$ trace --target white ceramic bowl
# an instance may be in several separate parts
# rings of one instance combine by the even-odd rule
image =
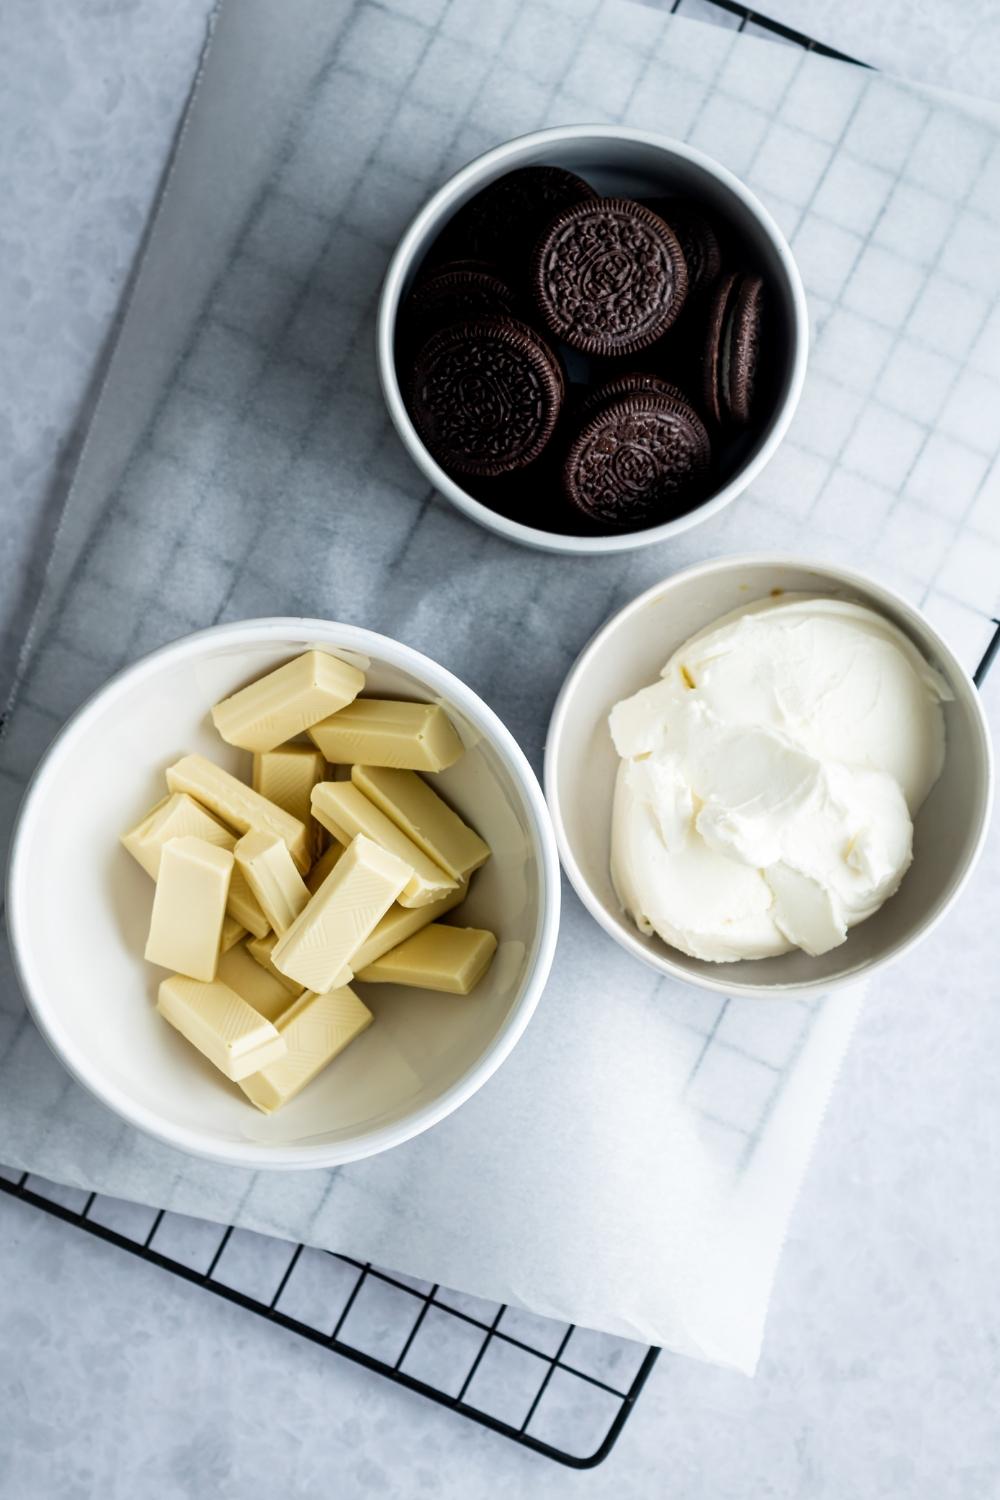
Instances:
[[[110,681],[65,726],[35,774],[21,809],[8,871],[8,922],[22,986],[39,1029],[73,1075],[122,1118],[174,1147],[215,1160],[255,1168],[324,1168],[383,1151],[427,1129],[468,1099],[502,1063],[526,1027],[546,981],[557,936],[560,888],[557,851],[542,793],[524,756],[504,725],[471,689],[427,657],[380,634],[319,620],[272,619],[225,625],[189,636],[148,656]],[[494,856],[475,876],[462,917],[496,931],[500,944],[489,973],[469,999],[370,985],[363,990],[376,1022],[299,1097],[271,1118],[259,1113],[152,1009],[162,973],[142,960],[154,886],[117,840],[164,793],[163,770],[181,754],[196,750],[247,776],[251,757],[222,743],[207,716],[213,703],[310,646],[333,649],[366,668],[372,693],[442,702],[463,738],[467,754],[439,778],[443,790],[489,842]]]
[[[563,553],[596,554],[617,552],[660,543],[717,513],[749,485],[775,452],[795,412],[804,379],[808,345],[808,317],[801,277],[784,236],[766,209],[741,181],[711,157],[681,142],[620,126],[574,125],[542,130],[505,143],[468,164],[440,188],[422,208],[401,239],[388,268],[380,298],[376,334],[379,376],[390,416],[409,454],[435,488],[469,517],[510,540],[544,550]],[[772,413],[731,478],[708,499],[680,517],[648,529],[603,536],[559,534],[508,519],[469,494],[441,468],[422,442],[407,412],[397,373],[394,347],[397,313],[431,244],[460,207],[493,180],[517,168],[536,164],[557,165],[580,173],[602,193],[654,197],[667,191],[696,197],[739,232],[767,279],[772,345],[780,351]]]
[[[846,569],[789,558],[748,557],[717,560],[682,571],[641,595],[607,622],[586,647],[569,674],[553,711],[546,751],[545,786],[565,869],[579,896],[602,927],[626,949],[662,973],[726,994],[765,997],[784,992],[821,991],[880,969],[928,934],[956,899],[980,854],[991,811],[993,775],[990,739],[979,696],[969,676],[939,634],[920,612],[872,579]],[[774,588],[850,598],[875,609],[899,626],[946,678],[956,698],[945,706],[947,753],[943,772],[915,820],[914,861],[896,895],[874,916],[851,930],[845,943],[817,959],[797,951],[771,959],[714,964],[687,957],[655,936],[644,937],[619,907],[609,873],[612,795],[619,762],[606,724],[613,703],[657,679],[665,660],[691,635],[728,612],[768,595]]]

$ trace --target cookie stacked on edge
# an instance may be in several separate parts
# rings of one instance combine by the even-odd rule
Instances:
[[[511,172],[488,186],[457,213],[439,237],[400,313],[397,352],[411,417],[424,443],[444,469],[492,507],[532,524],[564,531],[623,531],[651,526],[681,514],[704,499],[718,473],[719,454],[733,432],[752,423],[761,345],[762,279],[756,273],[727,266],[726,233],[697,205],[678,198],[601,197],[580,177],[559,167],[535,166]]]

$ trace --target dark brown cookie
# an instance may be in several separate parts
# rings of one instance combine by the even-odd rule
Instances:
[[[585,424],[566,455],[562,479],[567,498],[592,520],[619,530],[643,527],[679,514],[701,495],[712,455],[704,424],[689,405],[664,395],[623,396],[607,404]]]
[[[515,310],[515,296],[503,280],[487,271],[459,266],[443,268],[417,285],[407,298],[400,315],[400,331],[405,341],[413,345],[423,342],[431,333],[457,322],[488,316],[513,314]]]
[[[577,409],[580,423],[587,420],[611,401],[619,397],[645,394],[664,395],[678,402],[689,404],[684,392],[676,385],[652,373],[633,371],[621,375],[588,389],[579,401]]]
[[[723,277],[714,292],[709,310],[707,333],[703,359],[703,383],[706,408],[713,420],[719,424],[730,421],[744,426],[750,420],[760,348],[763,283],[760,276],[750,272],[736,272]]]
[[[595,190],[583,179],[571,172],[555,166],[530,166],[510,172],[490,184],[459,210],[444,232],[441,242],[455,255],[491,260],[521,281],[527,276],[531,252],[542,231],[555,214],[568,206],[597,198]]]
[[[433,335],[417,354],[409,389],[409,408],[420,436],[443,467],[460,474],[494,477],[524,467],[540,456],[555,430],[564,392],[564,380],[559,362],[540,335],[523,323],[508,317],[493,317],[458,323]]]
[[[696,298],[708,291],[718,278],[723,263],[719,236],[709,220],[697,206],[683,199],[648,199],[648,204],[670,227],[680,243],[688,273],[688,299]]]
[[[653,211],[631,199],[609,198],[575,205],[558,214],[539,239],[533,258],[532,286],[539,310],[550,332],[581,353],[600,356],[631,355],[652,345],[667,331],[682,309],[687,287],[687,274],[682,251],[675,235]]]

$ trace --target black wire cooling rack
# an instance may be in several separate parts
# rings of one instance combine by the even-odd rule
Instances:
[[[585,1470],[602,1462],[615,1444],[661,1351],[488,1302],[342,1256],[53,1184],[28,1174],[13,1175],[0,1168],[0,1190],[214,1293],[560,1463]],[[852,63],[857,60],[732,0],[674,0],[670,11],[710,19],[713,10],[722,24],[771,34],[782,41]],[[981,683],[1000,648],[1000,624],[974,676]]]

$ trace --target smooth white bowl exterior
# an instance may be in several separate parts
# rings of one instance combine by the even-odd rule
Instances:
[[[507,729],[469,688],[420,653],[372,632],[316,620],[256,620],[203,631],[156,652],[113,679],[65,726],[37,771],[21,810],[8,874],[8,922],[23,989],[41,1033],[77,1079],[126,1120],[175,1147],[216,1160],[251,1167],[317,1168],[334,1166],[399,1144],[442,1119],[476,1091],[508,1055],[530,1019],[552,963],[559,913],[559,860],[542,793],[529,766]],[[459,764],[441,774],[440,786],[489,842],[494,856],[476,876],[461,918],[496,931],[500,946],[488,975],[469,998],[359,985],[377,1021],[303,1093],[274,1117],[261,1115],[153,1010],[156,988],[165,973],[142,960],[154,885],[117,840],[164,794],[163,769],[184,752],[199,751],[249,779],[250,756],[222,743],[207,717],[213,703],[309,646],[331,649],[367,668],[369,692],[443,703],[468,748]]]
[[[473,520],[513,541],[552,552],[586,554],[612,553],[653,545],[692,527],[721,510],[751,483],[778,447],[792,419],[804,381],[808,347],[808,313],[800,274],[784,236],[766,209],[737,177],[704,153],[675,140],[617,126],[575,125],[538,131],[503,144],[468,164],[439,189],[419,212],[400,241],[387,271],[379,303],[376,338],[378,370],[383,393],[392,421],[412,459],[438,491]],[[602,192],[636,196],[657,195],[667,182],[676,191],[701,199],[738,227],[768,278],[771,324],[788,343],[787,364],[771,418],[746,463],[715,495],[685,515],[646,530],[599,537],[562,535],[507,519],[467,493],[441,468],[423,444],[410,418],[399,386],[394,349],[396,314],[428,249],[453,213],[491,181],[519,167],[544,163],[577,171]]]
[[[848,570],[796,559],[752,557],[718,560],[687,569],[644,593],[604,625],[575,662],[554,708],[546,750],[545,787],[565,870],[578,895],[603,928],[629,951],[664,974],[731,995],[766,997],[785,992],[822,991],[879,969],[927,935],[957,897],[980,854],[992,805],[992,752],[986,721],[974,683],[924,615],[875,581]],[[843,945],[816,959],[798,951],[772,959],[713,964],[686,956],[654,936],[646,938],[621,910],[611,883],[609,866],[612,796],[619,761],[606,722],[615,702],[656,680],[670,654],[696,632],[728,612],[770,594],[775,589],[848,597],[879,611],[902,629],[947,679],[956,699],[945,706],[947,749],[944,770],[915,821],[914,861],[897,894],[872,918],[852,929]]]

